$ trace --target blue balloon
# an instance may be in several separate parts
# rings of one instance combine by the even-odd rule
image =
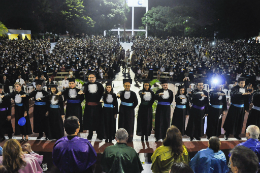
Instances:
[[[23,117],[18,120],[18,124],[21,126],[24,126],[26,124],[26,120],[25,117]]]

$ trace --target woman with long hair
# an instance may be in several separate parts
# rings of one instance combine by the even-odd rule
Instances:
[[[103,135],[104,133],[105,142],[112,142],[112,138],[113,140],[115,138],[116,126],[116,120],[118,112],[118,105],[117,98],[115,93],[113,93],[112,83],[111,82],[107,82],[106,84],[106,88],[103,96],[103,100],[104,104],[103,109],[103,116],[104,130]]]
[[[153,173],[168,173],[170,170],[173,163],[178,162],[184,162],[188,164],[190,160],[187,149],[186,148],[182,141],[182,135],[179,129],[175,126],[172,126],[167,130],[166,137],[163,142],[163,145],[157,148],[153,154],[151,158],[152,162],[152,166],[151,168]]]
[[[26,97],[25,92],[21,90],[22,85],[18,82],[14,83],[15,91],[7,95],[6,96],[6,97],[11,98],[13,98],[15,103],[14,109],[15,111],[15,135],[19,135],[22,134],[22,137],[21,142],[28,141],[28,135],[32,134],[32,132],[30,120],[28,112],[29,108],[28,100]],[[21,117],[25,117],[26,121],[26,123],[22,126],[19,125],[18,122]],[[24,138],[25,136],[25,140]]]
[[[64,136],[63,120],[65,117],[64,111],[63,100],[62,95],[55,95],[58,93],[57,89],[57,85],[53,85],[49,85],[49,86],[51,90],[51,93],[49,97],[48,107],[48,111],[46,112],[46,116],[48,116],[49,128],[49,134],[48,138],[51,139],[59,139]]]
[[[178,91],[176,95],[175,96],[175,100],[176,104],[173,115],[172,119],[172,123],[171,124],[175,126],[180,130],[182,135],[186,134],[185,133],[185,125],[186,115],[189,115],[189,100],[186,94],[185,88],[184,85],[182,85],[178,87]]]
[[[148,136],[150,136],[152,129],[152,125],[153,111],[152,106],[154,102],[155,98],[154,92],[150,89],[151,87],[149,82],[148,81],[144,81],[143,84],[143,89],[139,91],[139,94],[141,99],[141,103],[139,107],[138,113],[137,124],[137,135],[140,136],[141,136],[141,141],[144,141],[144,137],[145,135],[145,140],[148,141]]]
[[[37,154],[32,152],[33,151],[27,151],[32,153],[31,154],[27,154],[23,153],[21,145],[16,139],[11,139],[6,142],[5,143],[3,147],[3,156],[0,156],[0,164],[4,165],[8,172],[15,173],[42,173],[43,171],[40,166],[41,162],[42,164],[43,156]]]

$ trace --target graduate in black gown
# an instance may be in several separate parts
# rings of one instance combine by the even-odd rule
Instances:
[[[259,127],[260,127],[260,91],[259,87],[260,89],[260,84],[258,84],[258,88],[252,95],[252,102],[253,106],[249,113],[247,121],[247,123],[246,127],[248,127],[250,125],[255,125]]]
[[[156,92],[155,97],[156,100],[158,100],[155,119],[155,137],[157,141],[165,138],[167,129],[170,127],[171,111],[171,104],[173,101],[173,92],[169,89],[168,88],[168,82],[163,80],[162,82],[161,80],[162,89],[160,89]]]
[[[51,93],[49,96],[49,100],[47,103],[48,107],[48,111],[46,113],[49,123],[49,133],[48,138],[51,139],[59,139],[64,136],[63,120],[65,117],[64,110],[63,99],[61,95],[55,95],[58,93],[57,90],[57,85],[51,84],[53,85],[48,85],[51,91]]]
[[[11,93],[6,96],[7,97],[13,98],[15,103],[15,134],[13,135],[18,135],[22,134],[22,138],[20,142],[28,141],[28,135],[32,134],[30,119],[28,112],[29,108],[28,99],[25,92],[21,90],[21,86],[23,86],[18,82],[14,83],[15,91]],[[26,121],[25,125],[23,126],[18,125],[18,120],[23,117],[25,117]]]
[[[118,112],[118,105],[117,98],[115,93],[113,93],[112,83],[111,82],[107,82],[106,85],[105,94],[104,92],[103,99],[104,104],[103,106],[102,113],[104,126],[104,139],[106,139],[105,142],[113,142],[111,141],[115,138],[116,128],[116,120]]]
[[[85,106],[84,117],[83,122],[84,130],[89,130],[88,138],[86,139],[91,140],[93,135],[93,131],[96,131],[97,135],[97,138],[102,139],[103,139],[103,131],[101,127],[102,123],[101,118],[102,120],[102,106],[100,103],[100,101],[102,97],[104,92],[104,88],[102,84],[98,82],[96,82],[96,75],[94,72],[90,72],[88,76],[88,83],[84,84],[84,89],[83,93],[85,94],[86,105]]]
[[[189,115],[190,106],[189,105],[189,100],[186,93],[185,87],[186,86],[182,85],[178,87],[178,91],[176,95],[175,96],[175,100],[176,104],[173,115],[172,119],[172,123],[171,124],[175,126],[179,129],[183,136],[185,133],[185,126],[186,116]]]
[[[41,139],[43,136],[43,132],[45,132],[45,135],[47,138],[48,134],[48,121],[46,117],[46,113],[48,108],[47,106],[48,98],[48,92],[42,89],[43,80],[37,80],[36,83],[36,90],[31,92],[32,93],[27,94],[27,99],[34,98],[34,107],[33,114],[34,120],[33,118],[34,128],[34,133],[39,133],[39,135],[37,138],[37,139]]]
[[[64,97],[64,101],[67,102],[66,109],[66,118],[70,117],[71,116],[76,116],[79,120],[81,125],[82,123],[82,108],[81,104],[84,99],[84,96],[81,90],[81,93],[79,88],[78,90],[76,87],[75,78],[69,78],[69,88],[66,88],[62,93],[62,94]],[[81,126],[80,131],[81,132],[83,132],[83,126]],[[59,94],[61,94],[60,91]]]
[[[11,140],[13,131],[11,121],[11,100],[7,98],[9,97],[4,97],[5,93],[4,93],[2,88],[2,84],[0,84],[0,142],[4,141],[5,139],[4,135],[7,134],[8,134],[9,140],[10,138]]]
[[[204,124],[205,116],[207,116],[208,112],[208,107],[209,103],[208,96],[208,92],[204,90],[203,89],[203,80],[199,79],[197,82],[197,89],[194,90],[191,95],[192,97],[192,106],[190,112],[190,114],[187,127],[186,130],[186,135],[189,136],[191,141],[195,138],[194,137],[198,140],[204,135]]]
[[[123,79],[124,89],[124,90],[119,92],[117,95],[117,97],[121,99],[121,105],[120,103],[119,113],[118,128],[125,128],[129,135],[128,142],[132,142],[133,138],[134,127],[135,113],[135,108],[138,104],[138,100],[135,92],[130,90],[130,87],[132,83],[132,79]]]
[[[141,141],[144,141],[144,137],[145,135],[145,140],[148,141],[148,136],[152,135],[151,134],[152,129],[152,125],[153,111],[152,106],[154,102],[155,98],[154,92],[151,89],[151,87],[149,81],[144,81],[143,85],[143,89],[139,91],[139,95],[141,99],[141,103],[139,107],[137,121],[137,135],[140,136],[141,136]]]
[[[241,78],[238,79],[238,85],[234,86],[231,90],[231,101],[232,103],[230,107],[226,118],[224,123],[223,127],[226,132],[225,133],[225,139],[227,140],[230,134],[233,134],[236,139],[241,140],[240,135],[242,130],[245,112],[249,110],[249,97],[250,93],[248,92],[246,92],[245,85],[245,81],[246,79],[241,77]]]
[[[221,134],[222,115],[226,115],[227,107],[226,97],[225,93],[221,90],[221,86],[219,85],[218,84],[212,92],[211,90],[209,94],[210,98],[210,104],[208,110],[207,123],[207,127],[206,134],[208,139],[213,136],[220,136]]]

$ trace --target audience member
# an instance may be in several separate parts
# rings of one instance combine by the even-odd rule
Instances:
[[[103,159],[102,157],[101,163],[102,171],[106,173],[138,173],[142,172],[143,168],[138,155],[134,149],[128,146],[127,145],[128,137],[128,133],[125,129],[121,128],[119,129],[118,129],[115,135],[115,137],[117,142],[114,146],[110,146],[106,148],[103,154]]]
[[[173,164],[169,173],[194,173],[192,169],[185,163],[181,162],[177,163],[173,163]]]
[[[0,164],[1,164],[6,167],[6,168],[9,172],[15,173],[13,172],[24,173],[39,173],[43,172],[42,168],[40,166],[43,160],[43,156],[32,152],[29,145],[24,147],[24,151],[25,150],[31,154],[26,154],[22,152],[22,148],[19,142],[15,139],[11,139],[6,142],[5,143],[3,147],[3,156],[0,156]]]
[[[238,146],[231,150],[230,155],[231,153],[230,161],[230,165],[232,173],[256,173],[258,169],[259,161],[257,156],[253,151],[246,147],[242,146]]]
[[[68,136],[63,137],[56,142],[53,149],[52,156],[54,165],[63,173],[93,173],[93,169],[95,162],[96,164],[97,155],[95,151],[90,142],[86,139],[81,138],[76,135],[79,133],[80,127],[79,119],[75,116],[72,116],[67,118],[64,122],[64,124],[65,130],[68,135]]]
[[[218,137],[217,137],[214,136],[209,139],[208,148],[206,149],[200,150],[191,160],[189,164],[192,169],[194,172],[195,173],[225,173],[230,169],[228,169],[225,155],[220,149],[221,143]]]
[[[151,158],[152,162],[152,164],[151,168],[153,173],[167,173],[170,171],[171,167],[174,162],[184,162],[188,164],[190,160],[188,152],[182,141],[182,135],[178,128],[174,126],[172,126],[167,130],[166,137],[163,142],[163,145],[157,148],[153,154]]]
[[[259,135],[260,132],[258,127],[254,125],[251,125],[247,127],[246,131],[246,135],[247,141],[246,141],[242,143],[238,144],[238,146],[244,146],[250,149],[254,152],[255,152],[259,160],[260,160],[260,142],[258,141]],[[259,162],[259,166],[260,168],[260,164]]]

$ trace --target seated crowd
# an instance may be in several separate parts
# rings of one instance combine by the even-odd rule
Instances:
[[[168,129],[162,145],[155,150],[151,158],[152,162],[151,168],[151,172],[158,173],[225,173],[229,172],[238,173],[257,173],[259,165],[259,156],[260,142],[258,141],[259,133],[259,128],[251,124],[246,131],[247,141],[238,145],[230,151],[228,165],[224,153],[220,150],[221,144],[219,138],[214,136],[209,139],[208,148],[200,150],[194,157],[190,159],[188,151],[183,142],[181,133],[177,127],[172,126]],[[52,154],[53,162],[57,169],[55,172],[74,173],[94,173],[97,160],[97,154],[90,142],[86,139],[76,136],[80,130],[79,118],[73,116],[66,119],[64,123],[65,130],[68,135],[61,138],[54,145]],[[109,173],[113,173],[117,172],[124,173],[142,172],[143,168],[138,155],[135,150],[127,145],[128,132],[122,128],[117,130],[115,136],[117,143],[106,148],[103,154],[101,161],[102,172]],[[43,171],[40,165],[43,160],[43,156],[32,151],[30,144],[26,143],[22,146],[16,139],[11,139],[4,143],[2,156],[0,156],[0,164],[1,162],[0,172],[17,173],[39,173]]]

